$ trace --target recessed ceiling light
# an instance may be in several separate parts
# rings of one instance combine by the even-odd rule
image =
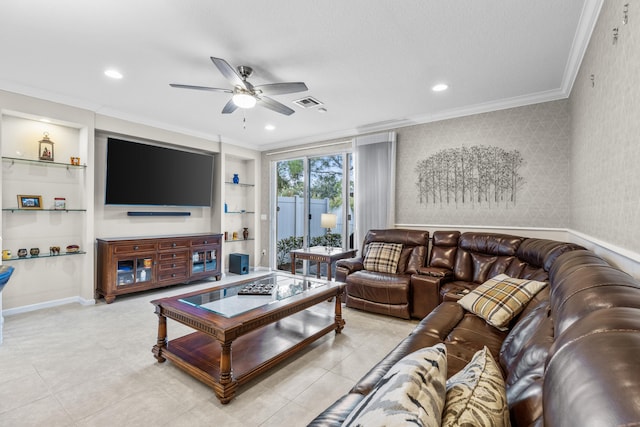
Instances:
[[[327,112],[327,108],[323,107],[319,107],[321,108],[318,108],[318,112],[321,113],[325,113]]]
[[[448,85],[443,83],[439,84],[437,84],[432,87],[432,91],[436,92],[440,92],[448,89]]]
[[[266,130],[271,131],[275,130],[276,128],[275,126],[271,124],[267,124],[265,127]]]
[[[118,71],[114,69],[108,69],[103,73],[107,76],[114,79],[122,79],[123,77],[123,75]]]

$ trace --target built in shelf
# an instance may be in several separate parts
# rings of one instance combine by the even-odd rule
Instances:
[[[3,261],[12,261],[31,260],[45,258],[53,258],[66,256],[79,255],[86,254],[86,251],[80,251],[76,252],[69,252],[61,253],[56,255],[46,254],[41,254],[37,256],[33,256],[29,255],[24,257],[12,257],[8,259],[3,259]]]
[[[232,186],[249,187],[253,187],[256,185],[252,184],[238,183],[237,184],[232,182],[225,182],[225,184],[232,185]]]
[[[252,211],[228,211],[224,213],[227,214],[253,214],[256,212]]]
[[[86,164],[80,165],[74,165],[67,163],[48,161],[41,160],[20,158],[8,157],[2,157],[3,161],[11,162],[12,164],[16,163],[29,164],[33,164],[43,166],[64,167],[68,169],[83,169],[87,167]]]
[[[251,241],[256,240],[253,238],[249,238],[245,239],[231,239],[225,240],[223,241],[227,243],[236,242],[240,242]]]
[[[19,208],[15,207],[17,208],[3,208],[2,211],[15,212],[15,211],[24,212],[40,212],[44,211],[49,212],[86,212],[86,209],[23,209]]]

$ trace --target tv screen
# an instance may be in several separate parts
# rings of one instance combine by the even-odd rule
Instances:
[[[107,149],[106,188],[105,204],[123,205],[205,206],[211,206],[213,170],[213,155],[190,152],[112,138],[108,138]]]

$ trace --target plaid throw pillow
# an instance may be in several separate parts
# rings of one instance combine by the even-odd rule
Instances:
[[[396,273],[398,261],[401,254],[403,245],[394,243],[373,242],[368,244],[368,249],[364,259],[363,264],[365,269],[371,271],[390,273]]]
[[[546,286],[546,282],[513,278],[504,274],[500,274],[488,280],[458,301],[465,309],[481,317],[489,324],[501,330],[506,330],[509,323],[539,291]]]

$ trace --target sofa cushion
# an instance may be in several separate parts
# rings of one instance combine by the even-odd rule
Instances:
[[[432,347],[423,348],[407,355],[391,367],[386,375],[380,380],[375,389],[362,400],[345,421],[343,426],[374,426],[407,425],[439,427],[444,404],[446,375],[447,368],[446,347],[442,344],[438,344]]]
[[[488,280],[458,301],[465,309],[483,318],[490,324],[498,329],[505,330],[512,319],[521,312],[524,307],[535,295],[539,291],[546,286],[546,282],[513,278],[502,274]]]
[[[459,426],[470,425],[493,426],[510,426],[509,412],[507,406],[505,385],[500,369],[486,347],[474,355],[471,361],[459,372],[446,381],[446,394],[445,405],[442,416],[442,426]]]
[[[371,271],[387,273],[396,273],[403,245],[396,243],[373,242],[369,243],[367,252],[364,258],[363,264],[365,269]]]

